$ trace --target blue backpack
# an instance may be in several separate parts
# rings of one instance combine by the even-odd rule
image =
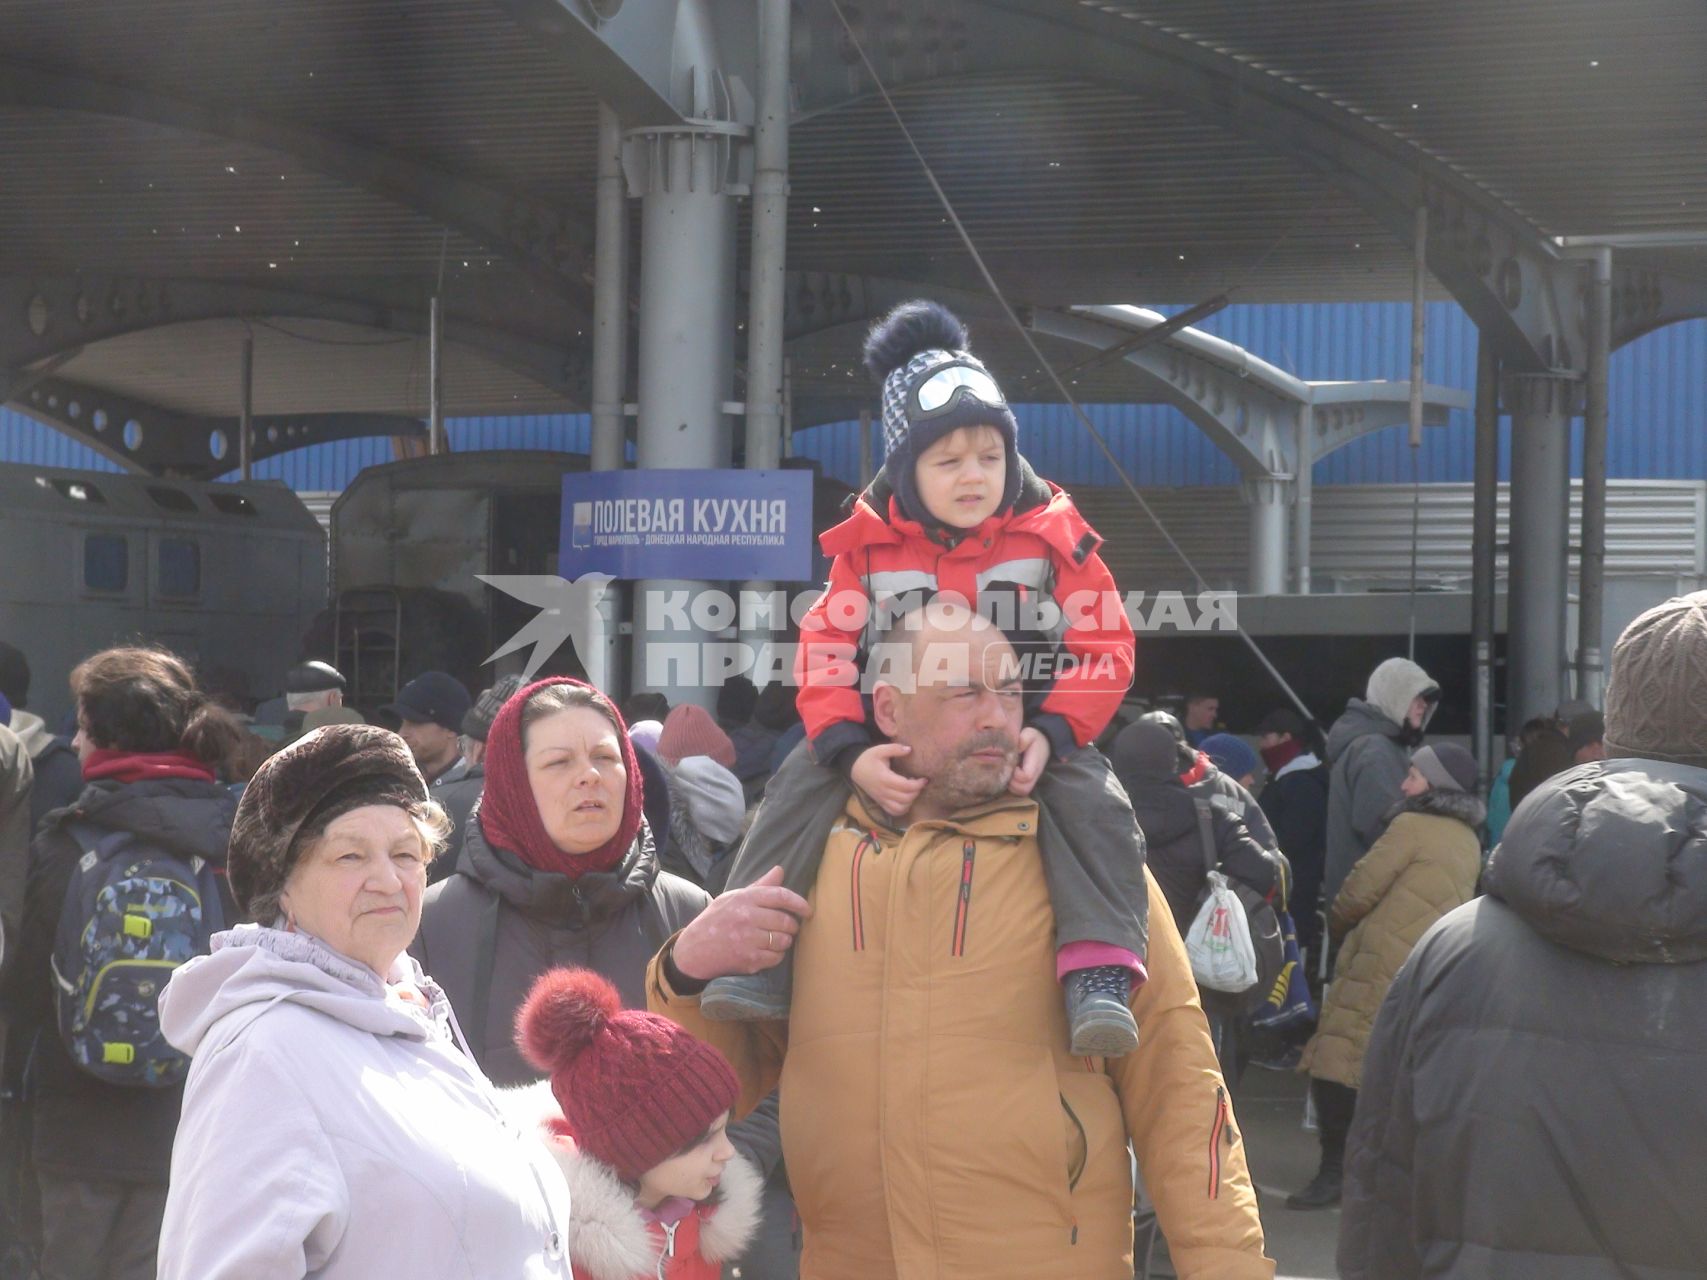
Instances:
[[[60,1035],[73,1061],[89,1073],[112,1084],[156,1088],[182,1084],[190,1060],[167,1043],[159,1029],[157,998],[174,970],[193,956],[209,953],[211,936],[224,928],[224,910],[214,866],[199,858],[183,858],[150,846],[128,832],[71,823],[64,828],[82,850],[64,901],[51,960]]]

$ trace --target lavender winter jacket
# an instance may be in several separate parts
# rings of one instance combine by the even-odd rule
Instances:
[[[406,955],[390,978],[411,981],[429,998],[425,1009],[400,999],[372,972],[309,936],[244,924],[214,938],[214,951],[177,969],[159,1000],[166,1039],[192,1057],[173,1159],[158,1265],[159,1280],[278,1280],[308,1276],[360,1280],[396,1275],[415,1280],[568,1279],[569,1194],[561,1173],[538,1138],[504,1116],[491,1084],[454,1042],[448,1000]]]

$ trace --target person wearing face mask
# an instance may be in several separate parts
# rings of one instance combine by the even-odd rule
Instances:
[[[1406,659],[1395,657],[1381,662],[1369,676],[1364,698],[1350,698],[1343,713],[1328,731],[1325,759],[1331,768],[1324,869],[1321,902],[1332,903],[1349,871],[1381,835],[1392,807],[1401,797],[1400,787],[1409,770],[1409,752],[1420,744],[1440,699],[1440,687],[1420,666]]]
[[[334,725],[312,731],[265,762],[245,790],[232,830],[228,864],[231,889],[254,922],[214,935],[213,952],[176,970],[159,1000],[162,1031],[172,1045],[191,1058],[160,1238],[158,1280],[353,1280],[383,1274],[449,1280],[485,1275],[568,1280],[569,1189],[533,1131],[508,1119],[495,1090],[461,1046],[454,1015],[442,991],[405,952],[417,929],[427,869],[450,827],[399,736],[373,726]]]

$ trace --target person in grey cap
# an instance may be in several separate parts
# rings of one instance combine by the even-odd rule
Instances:
[[[295,666],[286,674],[284,694],[287,708],[284,718],[284,735],[287,742],[309,730],[331,723],[364,723],[360,713],[343,705],[347,682],[340,672],[330,664],[319,660],[308,660]]]
[[[452,821],[453,828],[442,854],[435,860],[429,873],[429,883],[435,883],[455,870],[470,816],[485,788],[484,756],[487,736],[502,705],[522,686],[522,678],[518,675],[503,678],[482,693],[462,719],[459,743],[464,769],[446,776],[432,786],[433,798],[438,801]]]
[[[1390,985],[1419,938],[1445,913],[1471,900],[1481,868],[1480,828],[1486,809],[1476,793],[1478,777],[1474,756],[1454,743],[1418,747],[1401,784],[1401,799],[1381,836],[1351,870],[1330,906],[1329,928],[1342,942],[1333,980],[1326,989],[1317,1031],[1305,1049],[1300,1067],[1310,1073],[1322,1160],[1313,1182],[1286,1200],[1290,1209],[1326,1208],[1340,1200],[1345,1144],[1355,1105],[1369,1029]]]
[[[1707,1120],[1707,821],[1707,591],[1663,603],[1632,621],[1613,649],[1604,713],[1606,759],[1577,766],[1543,782],[1514,813],[1483,877],[1484,896],[1448,915],[1422,939],[1394,984],[1371,1035],[1348,1153],[1339,1265],[1346,1280],[1409,1280],[1413,1277],[1614,1278],[1700,1275],[1707,1255],[1707,1162],[1701,1154]]]
[[[397,700],[381,709],[398,717],[401,723],[398,731],[409,747],[419,768],[429,784],[453,781],[465,775],[468,767],[462,756],[459,740],[464,719],[473,705],[466,688],[451,675],[439,671],[428,671],[409,681],[399,693]]]

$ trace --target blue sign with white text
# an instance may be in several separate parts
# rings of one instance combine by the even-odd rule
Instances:
[[[811,578],[813,543],[812,516],[813,473],[808,470],[628,470],[564,474],[559,574],[570,581],[595,571],[619,579],[680,579],[802,581]]]

